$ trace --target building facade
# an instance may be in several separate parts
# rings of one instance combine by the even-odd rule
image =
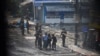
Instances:
[[[51,24],[63,22],[63,23],[72,24],[76,23],[75,14],[75,7],[74,0],[48,0],[44,1],[44,0],[39,1],[41,0],[38,0],[34,1],[34,3],[37,9],[36,16],[37,19],[41,21],[43,22],[41,23]],[[82,23],[87,23],[88,21],[89,20],[85,17],[82,17],[82,21],[81,19]]]

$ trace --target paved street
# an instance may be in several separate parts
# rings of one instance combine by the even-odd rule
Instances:
[[[31,34],[27,34],[27,32],[25,36],[22,36],[19,28],[15,28],[17,29],[10,29],[9,37],[8,46],[9,56],[80,56],[78,53],[74,52],[73,53],[70,49],[62,47],[61,44],[61,39],[57,38],[58,39],[57,46],[57,50],[56,51],[50,50],[52,51],[48,50],[50,51],[46,50],[48,51],[43,50],[39,50],[39,49],[35,47],[34,42],[35,37],[34,36],[34,31],[31,31]]]
[[[5,13],[6,21],[4,20],[2,20],[6,22],[0,24],[4,25],[3,26],[3,28],[1,31],[3,30],[7,32],[8,39],[7,44],[8,56],[100,56],[100,50],[99,52],[100,42],[99,36],[100,32],[99,16],[99,9],[100,11],[98,4],[99,6],[99,1],[91,0],[79,0],[81,1],[75,0],[11,0],[6,3],[8,4],[6,9],[7,9]],[[42,32],[40,31],[38,30],[42,30],[43,37],[44,36],[45,36],[45,33],[49,34],[47,33],[53,34],[56,36],[57,40],[56,46],[56,50],[51,50],[49,49],[45,50],[44,48],[41,50],[37,47],[35,45],[36,42],[35,41],[37,34],[35,34],[35,29],[37,32]],[[63,31],[66,31],[66,37],[63,41],[63,37],[60,36],[64,36],[60,34],[63,33],[65,33],[61,30],[66,29]],[[37,41],[40,46],[39,47],[42,45],[43,48],[43,46],[41,43],[41,41],[40,37]],[[53,43],[55,46],[55,38],[52,38]],[[65,42],[65,46],[65,47],[62,46],[64,43],[62,43],[62,41]],[[47,40],[48,38],[46,37],[47,38],[43,38],[42,40]],[[50,40],[42,42],[42,43],[47,42],[49,43],[49,41]],[[6,27],[7,29],[8,27],[8,31],[4,30]],[[47,43],[45,43],[44,46],[46,46]],[[6,23],[7,25],[3,24]],[[4,33],[3,32],[1,33],[6,34]],[[23,29],[24,27],[24,31]],[[1,40],[3,40],[2,38]],[[36,26],[38,27],[35,27]],[[30,31],[27,31],[28,30]]]

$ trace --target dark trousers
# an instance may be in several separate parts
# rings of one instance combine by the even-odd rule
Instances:
[[[42,39],[40,38],[38,38],[38,48],[41,49],[42,49]]]
[[[55,49],[56,51],[56,42],[53,42],[52,45],[52,49]]]
[[[48,46],[51,50],[51,39],[48,39],[47,48]]]
[[[63,36],[62,41],[62,45],[64,48],[65,44],[65,38]]]
[[[29,28],[27,28],[27,32],[29,35]]]
[[[24,28],[21,28],[21,32],[23,36],[24,34]]]
[[[43,40],[43,48],[46,49],[47,49],[47,40]]]
[[[35,43],[36,48],[38,45],[38,38],[36,36]]]
[[[99,43],[100,45],[99,41],[96,41],[96,50],[99,51],[100,51],[100,48]]]

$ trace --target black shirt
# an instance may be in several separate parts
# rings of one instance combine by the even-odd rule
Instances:
[[[62,31],[61,33],[62,37],[64,37],[65,39],[66,35],[64,34],[68,33],[66,31]]]
[[[56,37],[54,37],[56,36],[52,37],[53,43],[56,43],[57,41]]]

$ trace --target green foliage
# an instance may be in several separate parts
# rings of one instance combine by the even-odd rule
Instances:
[[[19,4],[25,0],[7,0],[6,4],[7,2],[7,11],[10,11],[11,14],[15,15],[19,13],[20,12],[19,9]]]

